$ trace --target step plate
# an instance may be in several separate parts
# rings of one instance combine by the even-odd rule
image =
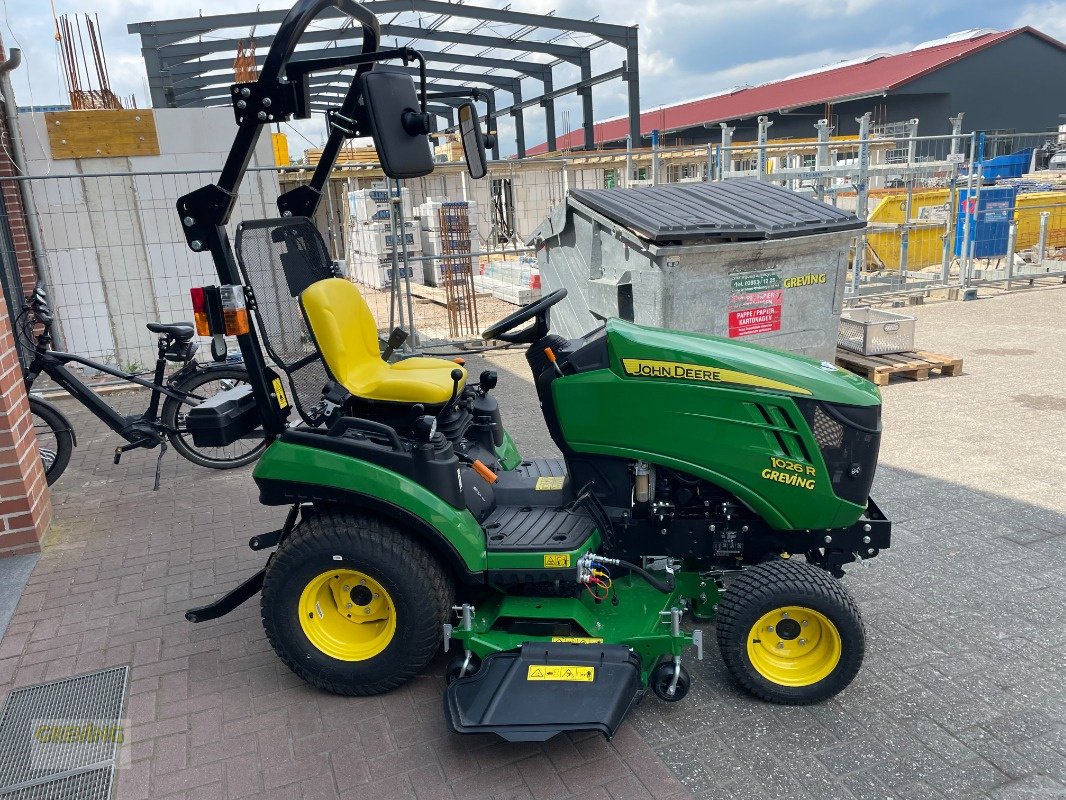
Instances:
[[[597,731],[612,739],[625,716],[641,695],[641,658],[624,645],[597,645],[558,643],[527,643],[518,651],[509,651],[488,656],[477,673],[454,681],[447,689],[444,700],[446,721],[452,731],[463,734],[494,733],[507,741],[545,741],[564,731]]]
[[[586,512],[538,506],[499,506],[482,523],[489,551],[550,552],[562,552],[575,550],[587,541],[595,529],[595,522]]]

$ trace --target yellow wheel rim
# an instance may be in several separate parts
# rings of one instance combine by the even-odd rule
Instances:
[[[363,661],[374,657],[384,651],[394,637],[396,626],[396,612],[392,598],[380,583],[364,573],[348,569],[335,569],[320,574],[306,585],[299,600],[299,616],[302,630],[314,647],[328,656],[343,661]]]
[[[751,628],[747,642],[747,652],[751,664],[760,675],[773,683],[784,686],[799,687],[815,684],[830,675],[840,661],[842,650],[840,634],[836,627],[825,615],[812,609],[798,606],[785,606],[773,610],[762,616]]]

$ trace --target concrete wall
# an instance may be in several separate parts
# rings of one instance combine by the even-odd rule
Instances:
[[[150,366],[155,359],[154,336],[143,328],[147,321],[181,321],[191,318],[189,288],[218,281],[209,255],[192,253],[185,244],[175,206],[177,197],[217,179],[235,129],[230,109],[206,109],[154,109],[161,155],[132,157],[51,160],[41,115],[21,114],[19,122],[27,152],[27,172],[42,179],[29,182],[41,222],[46,258],[45,276],[55,303],[62,348],[118,365]],[[248,174],[230,230],[242,219],[276,215],[277,179],[273,171]],[[261,136],[251,166],[273,166],[270,136]]]

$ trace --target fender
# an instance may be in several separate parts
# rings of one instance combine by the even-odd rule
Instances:
[[[28,394],[28,400],[31,406],[37,404],[47,407],[53,413],[59,417],[63,425],[63,429],[71,434],[72,442],[73,446],[77,446],[76,432],[70,422],[68,417],[54,404],[38,396],[32,394]]]
[[[472,581],[485,571],[487,558],[484,532],[469,510],[453,507],[419,484],[396,472],[368,462],[330,451],[276,440],[265,450],[253,473],[263,504],[278,505],[304,501],[338,504],[375,511],[404,524],[462,577]]]

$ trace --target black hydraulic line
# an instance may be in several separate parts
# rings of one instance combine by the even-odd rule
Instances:
[[[613,559],[602,559],[607,563],[612,563],[618,566],[638,574],[642,577],[657,590],[665,594],[671,594],[675,589],[675,580],[673,574],[668,574],[668,578],[664,580],[658,578],[648,571],[637,565],[623,560]]]

